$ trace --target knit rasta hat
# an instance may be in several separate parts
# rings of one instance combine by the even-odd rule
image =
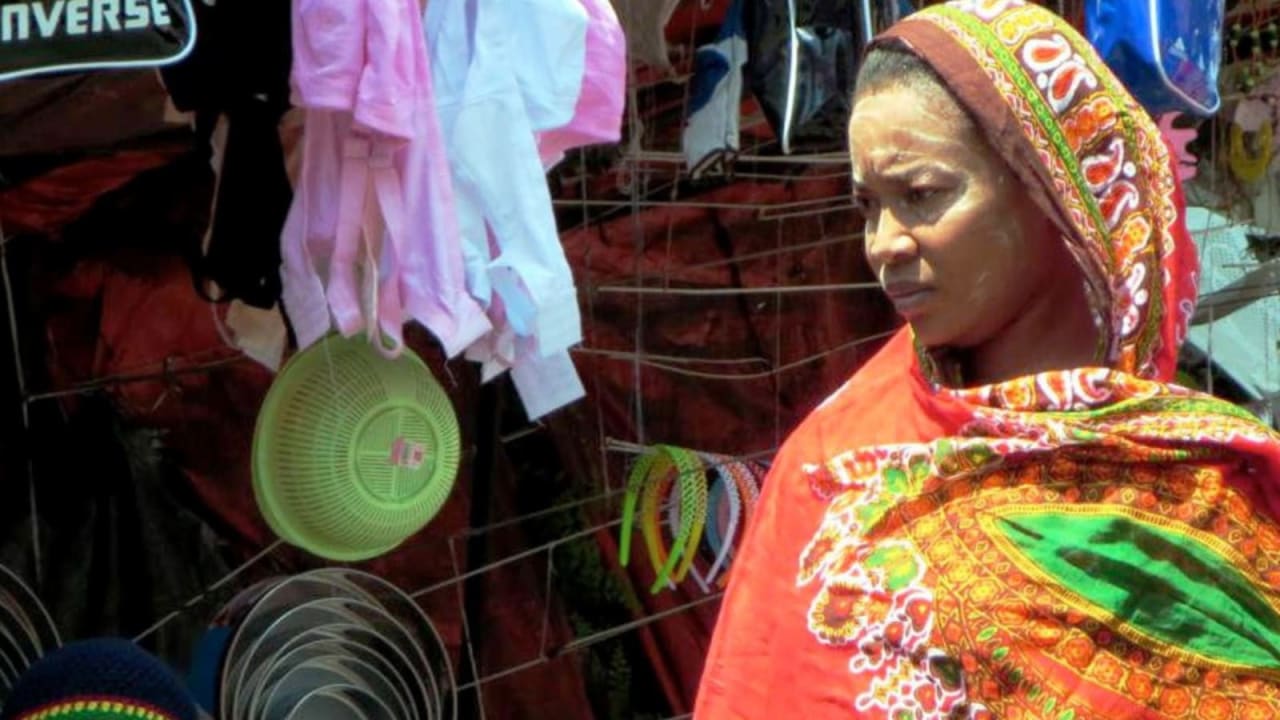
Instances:
[[[196,704],[180,679],[161,661],[129,641],[118,639],[95,639],[70,643],[38,660],[18,680],[0,713],[0,720],[197,720]]]

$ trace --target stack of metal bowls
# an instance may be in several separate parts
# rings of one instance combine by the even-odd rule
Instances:
[[[260,583],[239,594],[222,612],[223,620],[232,629],[222,658],[217,694],[217,716],[224,720],[454,720],[457,716],[457,698],[452,662],[441,637],[423,611],[402,591],[376,576],[346,568],[326,568]]]
[[[61,639],[49,614],[32,590],[16,574],[0,564],[0,708],[4,705],[16,682],[33,663],[47,653],[61,646]]]

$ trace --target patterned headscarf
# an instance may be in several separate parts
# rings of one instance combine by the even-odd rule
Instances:
[[[1019,0],[962,0],[926,9],[897,24],[873,43],[901,42],[932,66],[1023,183],[1031,197],[1063,233],[1084,272],[1096,323],[1107,332],[1106,364],[1113,369],[1155,380],[1171,380],[1196,297],[1197,255],[1184,226],[1180,189],[1170,153],[1158,128],[1104,64],[1086,40],[1061,19],[1041,7]]]

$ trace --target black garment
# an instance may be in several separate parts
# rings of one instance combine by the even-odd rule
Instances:
[[[195,2],[198,32],[197,45],[187,60],[161,70],[164,82],[177,108],[197,114],[198,141],[206,146],[220,116],[226,116],[229,127],[211,223],[211,236],[207,249],[197,246],[191,250],[193,276],[199,293],[214,303],[236,299],[261,308],[273,308],[280,298],[280,235],[292,196],[278,131],[279,120],[289,107],[289,74],[291,58],[290,9],[289,0],[219,0],[211,7],[202,2]],[[221,289],[216,298],[208,293],[209,282]]]
[[[64,640],[108,636],[133,637],[223,577],[229,568],[214,532],[200,515],[199,504],[186,478],[167,455],[157,431],[127,426],[103,397],[81,399],[75,416],[60,424],[52,413],[41,412],[24,448],[34,464],[43,586],[36,590]],[[25,472],[8,476],[0,493],[9,522],[0,545],[0,560],[35,587]],[[181,668],[216,607],[212,601],[178,616],[147,638],[142,645]],[[19,471],[20,461],[6,466]]]
[[[871,7],[871,34],[877,33],[912,11],[915,3],[910,0],[750,0],[744,4],[744,23],[749,59],[744,69],[746,82],[757,99],[784,152],[837,150],[845,146],[846,125],[851,109],[850,100],[863,47],[871,40],[864,28],[864,7]]]

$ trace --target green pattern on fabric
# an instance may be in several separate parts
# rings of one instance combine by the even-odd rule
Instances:
[[[1146,405],[1148,409],[1165,412],[1176,412],[1200,415],[1225,415],[1256,423],[1257,417],[1244,408],[1216,398],[1204,397],[1165,397],[1148,400]]]
[[[1206,396],[1185,397],[1181,396],[1164,396],[1149,398],[1130,398],[1098,409],[1040,412],[1035,414],[1044,417],[1077,420],[1116,421],[1126,417],[1145,418],[1153,414],[1170,413],[1234,417],[1256,425],[1257,417],[1244,408],[1214,397]]]
[[[885,484],[885,490],[894,497],[901,497],[918,491],[918,486],[913,482],[914,478],[901,468],[891,467],[882,471]]]
[[[885,574],[885,586],[891,593],[905,589],[918,581],[924,575],[924,570],[909,547],[894,543],[879,546],[866,557],[865,567],[870,570],[879,570]]]
[[[997,517],[991,525],[1042,572],[1083,599],[1149,637],[1182,648],[1210,660],[1237,667],[1280,671],[1280,615],[1230,560],[1193,538],[1129,516],[1101,512],[1088,514],[1047,511],[1024,511]]]
[[[1056,116],[1044,100],[1039,91],[1021,63],[1006,47],[988,26],[969,13],[947,6],[934,6],[927,12],[936,12],[960,25],[990,51],[1005,71],[1008,78],[1018,87],[1021,97],[1029,104],[1040,123],[1042,131],[1052,144],[1056,154],[1063,163],[1077,191],[1082,199],[1097,233],[1103,237],[1110,237],[1110,232],[1096,200],[1088,190],[1079,161],[1062,131]],[[1116,260],[1114,253],[1108,252],[1108,271],[1113,273]]]
[[[893,497],[880,497],[875,500],[871,500],[860,506],[855,510],[856,518],[862,527],[869,530],[874,527],[892,510],[898,505]]]

